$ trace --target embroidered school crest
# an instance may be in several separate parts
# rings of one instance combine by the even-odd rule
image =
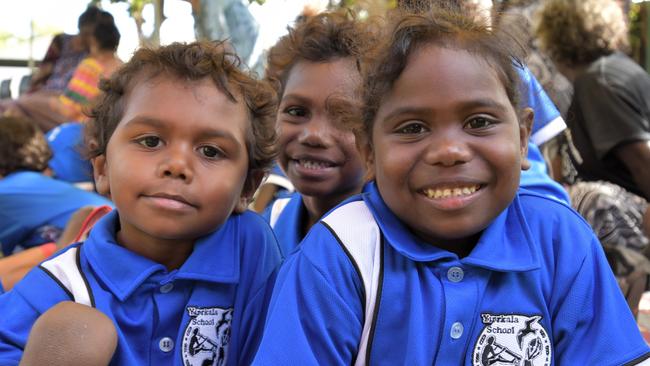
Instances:
[[[233,308],[226,309],[215,307],[204,308],[188,306],[187,311],[190,318],[183,335],[182,346],[182,357],[184,366],[204,366],[208,365],[217,366],[225,365],[228,354],[228,346],[230,342],[230,329],[232,318]]]
[[[496,314],[482,313],[481,318],[484,327],[475,345],[472,357],[472,365],[477,366],[500,365],[535,366],[547,366],[551,364],[552,350],[548,334],[540,323],[542,316],[528,316],[512,314]]]

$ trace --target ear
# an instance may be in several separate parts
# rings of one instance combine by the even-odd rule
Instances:
[[[367,182],[371,181],[375,178],[374,161],[374,154],[373,149],[370,142],[367,137],[357,134],[356,138],[357,150],[360,152],[361,158],[365,165],[365,172],[364,181]]]
[[[528,144],[531,130],[534,119],[534,111],[530,108],[524,108],[520,119],[519,130],[521,162],[521,170],[528,170],[531,165],[527,158],[528,150]]]
[[[234,213],[243,213],[247,209],[252,198],[257,189],[261,183],[265,175],[265,171],[256,169],[249,172],[248,176],[244,184],[241,195],[234,209]]]
[[[110,198],[110,186],[109,181],[107,164],[105,155],[100,155],[96,157],[91,159],[91,163],[93,168],[93,174],[95,183],[95,187],[98,193],[109,198]]]

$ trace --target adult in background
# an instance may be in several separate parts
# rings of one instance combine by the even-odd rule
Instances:
[[[563,174],[573,207],[588,221],[598,236],[631,310],[636,313],[642,292],[650,289],[648,278],[650,271],[650,251],[648,233],[650,229],[650,208],[647,201],[650,197],[650,121],[650,76],[622,51],[627,47],[627,27],[621,6],[612,0],[549,0],[541,7],[538,17],[537,33],[542,47],[555,62],[559,69],[574,85],[574,94],[567,115],[567,121],[576,149],[569,142],[565,151],[571,159],[563,159],[562,173],[572,171],[575,165],[578,177]]]
[[[622,52],[627,46],[627,27],[620,7],[614,0],[548,0],[540,10],[537,31],[542,47],[550,56],[564,75],[573,83],[574,93],[568,113],[567,121],[577,150],[572,152],[572,160],[581,178],[587,181],[605,180],[614,183],[646,199],[650,199],[650,88],[650,76],[634,61]]]
[[[90,6],[78,17],[78,25],[79,33],[75,35],[60,33],[54,36],[38,69],[32,77],[29,92],[44,91],[59,93],[63,91],[71,78],[77,65],[88,55],[89,49],[89,41],[93,34],[96,22],[101,10],[95,6]]]
[[[101,78],[108,78],[114,70],[122,64],[116,53],[120,38],[120,34],[110,13],[101,10],[89,42],[90,48],[90,54],[80,62],[62,94],[48,94],[38,93],[24,96],[13,102],[4,112],[5,116],[25,117],[33,120],[43,131],[47,131],[65,122],[75,121],[82,122],[86,120],[86,113],[92,105],[93,101],[100,93],[98,86]]]

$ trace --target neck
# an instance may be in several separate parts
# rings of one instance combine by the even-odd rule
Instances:
[[[99,60],[103,60],[112,59],[114,56],[114,52],[111,50],[105,50],[97,49],[92,51],[91,51],[90,55],[95,58]]]
[[[455,254],[460,258],[468,257],[477,244],[483,232],[478,233],[466,238],[456,239],[442,239],[436,240],[435,244],[438,248],[446,250]]]

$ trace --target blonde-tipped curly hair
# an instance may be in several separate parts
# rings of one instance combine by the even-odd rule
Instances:
[[[542,49],[556,62],[571,67],[590,63],[602,56],[610,54],[616,51],[624,51],[628,48],[627,25],[621,7],[613,0],[546,0],[536,15],[536,34],[540,41]]]

